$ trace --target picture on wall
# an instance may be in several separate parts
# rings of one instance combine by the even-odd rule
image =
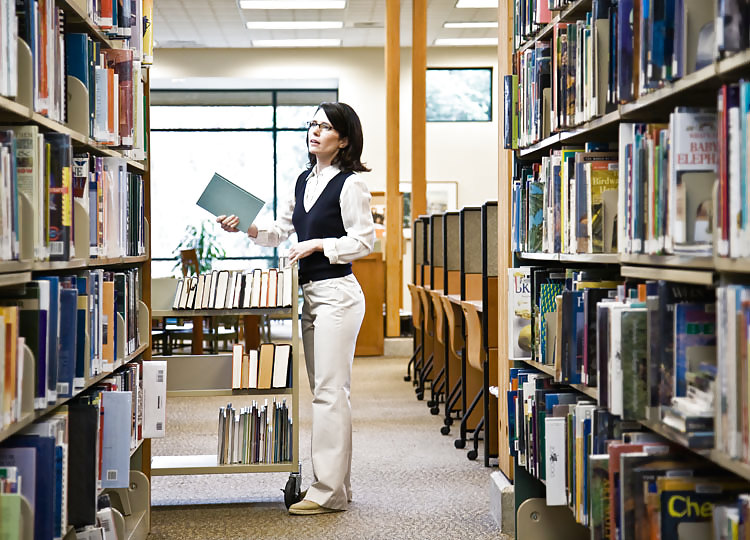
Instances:
[[[492,68],[428,68],[426,72],[426,121],[431,122],[492,122]]]
[[[426,185],[426,213],[429,214],[443,213],[447,211],[453,211],[457,210],[457,182],[449,181],[442,181],[430,182],[428,181]],[[411,182],[400,182],[399,189],[403,196],[403,228],[411,228]]]

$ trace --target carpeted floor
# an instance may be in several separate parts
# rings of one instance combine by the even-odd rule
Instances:
[[[440,417],[430,415],[425,403],[416,400],[412,385],[403,381],[407,359],[387,357],[355,358],[352,387],[352,400],[354,424],[352,485],[353,501],[346,512],[310,517],[288,516],[283,501],[282,490],[289,476],[285,473],[154,477],[152,484],[152,539],[196,539],[207,540],[252,539],[420,539],[489,539],[504,538],[489,513],[489,476],[492,470],[483,466],[481,457],[475,462],[469,461],[464,450],[455,450],[452,436],[442,436],[439,431],[442,424]],[[168,402],[168,438],[153,441],[153,455],[205,454],[215,453],[217,411],[229,398],[170,398]],[[310,484],[312,474],[309,455],[311,397],[305,373],[302,368],[300,400],[300,455],[303,471],[303,490]]]

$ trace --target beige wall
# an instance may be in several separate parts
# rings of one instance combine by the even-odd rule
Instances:
[[[352,105],[361,117],[365,141],[363,159],[374,171],[366,176],[371,191],[385,190],[385,103],[384,52],[378,48],[336,48],[323,49],[157,49],[151,74],[152,80],[199,77],[213,77],[262,80],[309,80],[338,79],[339,99]],[[458,182],[458,206],[475,205],[497,197],[497,133],[498,87],[496,79],[493,83],[493,123],[429,123],[427,129],[427,180],[449,180]],[[495,48],[429,48],[428,53],[428,67],[497,67],[497,56]],[[402,51],[401,88],[401,180],[409,182],[411,174],[411,104],[410,49]]]

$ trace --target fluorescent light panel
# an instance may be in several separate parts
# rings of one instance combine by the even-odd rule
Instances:
[[[253,47],[337,47],[341,45],[341,39],[279,39],[275,40],[270,39],[266,40],[252,40]]]
[[[253,30],[280,30],[329,29],[338,29],[343,28],[343,21],[252,21],[246,23],[246,28]]]
[[[326,9],[344,9],[346,5],[346,0],[240,0],[240,7],[243,9],[268,10],[274,9],[279,10],[305,9],[309,10]]]
[[[434,46],[496,46],[498,42],[497,38],[441,38],[434,41]]]
[[[495,28],[499,27],[497,21],[489,21],[485,22],[445,22],[443,27],[449,29],[472,29]]]
[[[457,0],[456,8],[497,8],[498,4],[497,0]]]

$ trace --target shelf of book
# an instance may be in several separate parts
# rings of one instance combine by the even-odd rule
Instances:
[[[605,115],[583,123],[576,127],[560,131],[526,148],[518,150],[519,156],[525,159],[534,159],[546,154],[552,148],[562,143],[573,144],[581,143],[602,138],[603,135],[612,136],[616,136],[615,132],[621,119],[620,111],[614,111]]]
[[[555,371],[555,366],[540,363],[530,359],[520,358],[511,358],[510,361],[520,361],[554,378],[556,374]],[[566,385],[598,401],[598,389],[595,387],[591,387],[586,385],[580,384],[560,382],[556,382],[555,384]]]
[[[615,264],[619,263],[619,256],[615,253],[582,253],[578,254],[559,254],[559,261],[564,262],[585,263],[608,264]]]
[[[714,258],[710,257],[695,257],[680,255],[658,255],[636,254],[620,254],[620,263],[640,265],[679,268],[702,269],[709,270],[714,268]]]
[[[638,266],[622,266],[620,270],[621,276],[646,280],[663,280],[682,283],[711,286],[714,282],[714,275],[712,271],[684,270],[673,268]]]
[[[730,273],[750,273],[750,259],[735,259],[720,257],[714,257],[714,267],[716,271]]]
[[[167,397],[204,397],[227,396],[264,396],[293,395],[293,388],[247,389],[228,389],[173,390],[167,392]]]
[[[532,367],[541,371],[555,378],[555,366],[540,363],[527,358],[518,358],[516,359],[510,359],[513,360],[521,361]]]
[[[115,48],[115,46],[110,40],[102,31],[98,25],[90,18],[83,7],[76,4],[75,1],[67,0],[60,0],[56,3],[66,13],[66,25],[69,27],[77,27],[84,28],[90,36],[107,48]]]
[[[145,353],[149,349],[149,344],[147,343],[140,346],[132,354],[128,355],[123,358],[116,361],[114,371],[108,371],[95,376],[87,380],[83,388],[74,392],[71,397],[60,398],[43,409],[36,410],[22,418],[17,422],[10,424],[0,431],[0,441],[4,440],[52,412],[52,411],[83,394],[90,388],[111,375],[122,367]]]
[[[264,473],[273,472],[297,472],[299,463],[293,462],[245,464],[217,464],[217,455],[187,455],[185,456],[152,456],[151,467],[152,476],[204,474]]]
[[[747,480],[750,480],[750,464],[744,463],[730,457],[718,450],[714,449],[708,455],[711,461],[739,476]]]
[[[520,259],[524,260],[553,261],[559,261],[559,254],[555,253],[533,252],[517,252],[516,254]]]
[[[98,258],[83,259],[77,258],[66,261],[6,261],[0,262],[0,286],[4,286],[8,284],[16,284],[20,278],[19,272],[28,271],[40,272],[49,271],[74,270],[88,268],[95,268],[119,266],[132,266],[149,261],[149,255],[140,255],[142,256],[122,257]],[[30,277],[24,281],[31,281]]]
[[[212,309],[190,310],[185,309],[181,310],[154,310],[151,317],[204,317],[232,315],[240,316],[245,315],[270,315],[286,313],[291,313],[292,307],[285,307],[261,308],[235,309]]]
[[[573,383],[564,383],[578,391],[597,401],[598,401],[598,389],[595,387],[591,387],[586,385]]]
[[[98,154],[109,157],[123,157],[123,154],[115,149],[110,148],[95,141],[87,136],[72,129],[67,126],[38,113],[33,112],[27,107],[13,100],[0,96],[0,121],[4,120],[2,113],[11,113],[14,117],[9,120],[16,122],[20,121],[31,123],[55,132],[70,135],[71,139],[77,146]],[[131,169],[143,172],[147,170],[146,164],[141,162],[130,159],[126,159],[127,164]]]
[[[31,280],[31,276],[30,272],[23,272],[19,273],[0,274],[0,287],[10,286],[15,285],[20,285],[27,282]]]
[[[32,268],[32,263],[28,261],[0,261],[0,274],[11,273],[16,273],[31,270]]]
[[[522,43],[517,50],[522,51],[534,46],[537,42],[549,37],[556,23],[572,21],[587,11],[591,9],[592,0],[577,0],[564,9],[560,10],[559,14],[552,18],[550,22],[540,29],[535,36]]]

